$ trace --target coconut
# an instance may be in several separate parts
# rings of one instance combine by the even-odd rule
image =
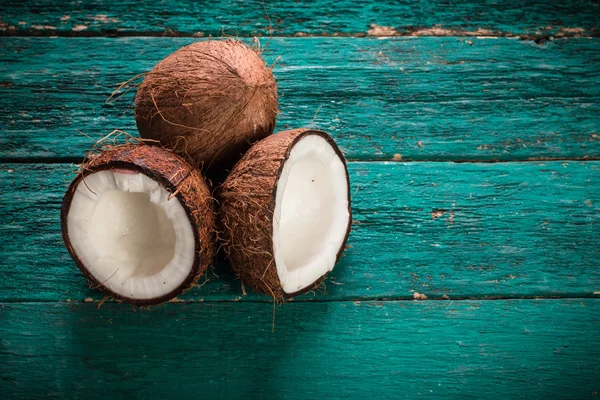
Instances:
[[[342,253],[350,230],[351,216],[348,174],[344,157],[330,136],[321,131],[306,129],[296,129],[275,134],[255,144],[234,167],[220,189],[220,234],[225,254],[237,275],[255,289],[281,300],[315,288],[332,269]]]
[[[188,156],[199,167],[217,178],[223,177],[222,171],[229,169],[254,142],[273,133],[278,108],[276,83],[271,70],[265,66],[259,51],[246,45],[242,41],[230,40],[220,41],[210,40],[191,44],[176,51],[157,64],[145,78],[136,95],[135,102],[135,114],[138,130],[143,138],[158,140],[165,146],[182,155]]]
[[[193,285],[212,262],[214,250],[215,211],[209,188],[198,171],[175,154],[156,146],[128,144],[111,148],[97,155],[84,165],[67,190],[62,203],[61,218],[63,240],[74,261],[93,287],[99,288],[119,300],[141,306],[158,304],[178,296]]]

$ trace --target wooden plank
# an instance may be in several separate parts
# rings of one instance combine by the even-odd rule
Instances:
[[[375,392],[378,399],[408,399],[421,398],[478,399],[492,396],[504,399],[556,398],[565,399],[595,398],[600,382],[600,331],[600,300],[551,300],[424,302],[329,302],[289,304],[277,308],[272,332],[273,310],[271,304],[251,303],[172,304],[151,311],[133,309],[124,305],[106,304],[99,308],[89,304],[4,304],[1,309],[0,389],[7,398],[110,398],[135,396],[141,398],[191,398],[201,393],[203,398],[326,399],[371,398]]]
[[[569,0],[549,3],[543,0],[515,1],[463,1],[457,0],[399,1],[385,0],[374,3],[359,3],[349,0],[272,1],[214,1],[206,3],[189,0],[163,0],[141,3],[134,0],[61,0],[50,2],[42,0],[25,0],[3,5],[0,33],[6,35],[123,35],[218,36],[225,34],[236,36],[269,36],[272,26],[272,34],[278,36],[311,35],[474,35],[550,35],[567,36],[596,34],[600,7],[594,0]]]
[[[299,300],[321,300],[400,298],[414,298],[416,292],[431,298],[492,298],[546,296],[584,297],[600,295],[600,162],[548,162],[534,163],[457,164],[453,163],[350,163],[349,167],[352,186],[354,221],[348,249],[321,292],[304,295]],[[103,299],[100,291],[90,290],[64,248],[60,234],[59,213],[61,198],[72,174],[68,165],[0,164],[0,235],[4,238],[0,243],[0,270],[4,272],[0,284],[0,301],[80,301],[86,298]],[[217,267],[218,278],[209,273],[207,283],[193,289],[180,299],[188,302],[232,299],[269,301],[268,297],[251,294],[242,297],[239,281],[235,281],[224,264]]]
[[[281,113],[278,119],[278,129],[311,125],[331,132],[350,160],[516,160],[554,158],[600,158],[600,39],[574,39],[557,41],[540,46],[530,42],[508,39],[423,38],[411,39],[303,38],[299,39],[273,39],[265,53],[269,63],[281,56],[274,70],[279,83]],[[104,104],[117,85],[151,68],[153,64],[177,48],[188,43],[190,39],[163,38],[88,39],[84,38],[3,38],[0,53],[3,76],[0,86],[0,120],[5,121],[0,138],[0,160],[78,161],[93,143],[86,135],[99,139],[116,128],[136,133],[130,94],[117,103]]]

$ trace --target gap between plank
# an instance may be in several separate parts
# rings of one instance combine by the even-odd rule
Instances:
[[[544,300],[555,301],[569,299],[569,300],[586,299],[596,299],[600,300],[600,293],[596,294],[578,294],[559,296],[517,296],[511,297],[503,296],[481,297],[456,297],[444,299],[442,298],[415,299],[412,297],[386,297],[335,299],[298,299],[287,301],[283,304],[296,303],[333,303],[356,302],[373,303],[396,302],[443,302],[466,301],[509,301],[532,300]],[[120,303],[109,299],[105,301],[95,299],[86,301],[74,300],[35,300],[7,299],[0,301],[0,304],[4,303],[9,304],[17,303],[30,304],[34,303],[49,304],[55,304],[59,303],[70,304],[122,304],[127,307],[127,303]],[[271,304],[274,302],[269,299],[260,299],[244,300],[237,298],[238,299],[208,300],[201,299],[197,300],[184,300],[178,299],[174,301],[169,301],[162,304],[191,304],[238,303],[260,303]],[[143,307],[140,308],[155,308],[159,306]]]
[[[370,158],[366,159],[350,158],[345,159],[349,162],[358,163],[386,162],[389,163],[419,163],[428,162],[445,163],[449,162],[454,163],[507,163],[516,162],[520,163],[535,162],[552,162],[589,161],[600,161],[600,156],[584,156],[582,157],[532,157],[520,159],[519,158],[503,159],[473,159],[467,158],[463,159],[455,158],[402,158],[397,160],[388,158]],[[83,157],[53,157],[43,158],[45,157],[27,159],[16,157],[0,157],[0,164],[81,164],[83,160]]]
[[[559,34],[515,34],[507,32],[497,32],[482,34],[478,34],[477,30],[471,31],[454,30],[448,34],[439,35],[419,34],[419,30],[409,29],[405,31],[398,31],[390,35],[369,34],[369,32],[336,32],[316,34],[279,34],[270,38],[310,38],[319,37],[342,38],[376,38],[409,37],[415,38],[428,37],[446,37],[499,38],[510,38],[534,41],[539,44],[552,39],[583,38],[593,38],[600,37],[600,33],[592,32],[586,34],[563,32]],[[154,31],[139,31],[133,32],[112,30],[100,31],[65,31],[26,29],[19,30],[6,29],[0,32],[0,37],[74,37],[95,38],[99,37],[108,38],[133,37],[161,37],[184,38],[231,38],[232,36],[223,35],[213,36],[209,34],[204,36],[199,36],[195,33],[181,32],[171,30],[158,32]],[[265,33],[255,35],[236,35],[235,38],[269,38]],[[420,31],[429,31],[426,27]]]

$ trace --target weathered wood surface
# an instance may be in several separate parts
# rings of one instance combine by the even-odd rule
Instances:
[[[437,38],[358,39],[354,38],[272,39],[265,53],[270,64],[280,55],[274,70],[279,83],[281,113],[278,119],[278,129],[310,125],[332,133],[350,160],[521,160],[535,158],[600,158],[600,39],[574,39],[554,41],[543,45],[513,39]],[[124,38],[120,39],[60,38],[2,38],[0,52],[1,77],[0,95],[0,161],[72,161],[81,159],[94,142],[84,135],[98,139],[117,128],[136,134],[130,93],[116,103],[104,104],[119,84],[149,69],[170,52],[192,40],[183,38]]]
[[[415,292],[434,298],[480,298],[548,296],[579,297],[599,295],[600,289],[600,162],[523,163],[464,164],[448,163],[350,163],[354,220],[348,249],[326,284],[326,290],[301,296],[298,300],[327,300],[397,298],[412,298]],[[102,299],[100,291],[90,290],[64,248],[60,234],[59,211],[62,195],[73,174],[67,164],[5,164],[0,166],[0,235],[7,239],[0,242],[0,270],[4,272],[0,284],[0,301],[49,301],[82,300],[87,297]],[[266,297],[250,293],[242,297],[240,282],[233,279],[225,264],[216,269],[220,279],[208,274],[209,281],[180,298],[186,301],[231,300],[270,300]]]
[[[119,35],[219,36],[223,34],[238,36],[260,36],[339,35],[536,35],[580,36],[597,34],[600,5],[594,0],[568,0],[550,3],[544,0],[512,1],[463,1],[459,0],[397,1],[389,0],[359,3],[349,0],[271,1],[221,1],[201,2],[190,0],[141,2],[133,0],[61,0],[50,2],[42,0],[3,1],[0,35],[57,35],[80,36]]]
[[[596,398],[600,390],[600,298],[600,263],[600,161],[469,163],[400,161],[514,161],[552,159],[600,160],[600,40],[597,26],[600,4],[596,1],[463,1],[454,0],[354,2],[349,0],[275,1],[174,1],[27,0],[1,3],[0,36],[46,36],[42,38],[0,37],[0,236],[0,379],[0,398],[198,397],[233,398],[385,398]],[[115,104],[103,103],[119,83],[148,70],[170,52],[195,38],[103,38],[98,36],[223,36],[260,37],[268,63],[275,63],[282,109],[277,129],[307,125],[330,131],[350,160],[397,162],[350,162],[355,219],[348,250],[322,290],[277,307],[273,329],[273,306],[267,297],[243,291],[224,263],[200,285],[173,303],[144,311],[108,301],[98,308],[102,293],[89,289],[61,243],[58,208],[71,175],[69,162],[80,161],[93,142],[115,129],[136,133],[129,93]],[[280,38],[276,36],[455,36],[404,38]],[[476,36],[517,36],[535,40],[485,39]],[[54,36],[93,36],[94,38],[48,38]],[[424,296],[433,301],[403,301]]]
[[[201,398],[323,399],[373,398],[384,399],[468,399],[489,398],[512,399],[595,399],[600,388],[600,331],[600,299],[576,300],[448,301],[333,302],[291,303],[277,308],[272,332],[273,305],[260,303],[217,303],[171,304],[149,311],[107,303],[99,308],[92,304],[8,303],[0,306],[0,391],[5,398],[179,398]]]

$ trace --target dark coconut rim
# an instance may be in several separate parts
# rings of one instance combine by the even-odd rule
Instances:
[[[96,167],[87,168],[77,175],[70,185],[63,199],[61,210],[61,228],[63,240],[72,258],[80,270],[92,285],[93,289],[100,289],[108,295],[124,302],[137,306],[148,306],[157,305],[166,302],[183,293],[191,287],[200,273],[200,269],[203,264],[202,259],[205,255],[201,254],[200,243],[201,239],[196,224],[192,223],[193,219],[192,215],[182,195],[178,192],[174,184],[169,181],[166,177],[147,168],[129,162],[117,161],[112,161]],[[83,264],[72,245],[68,233],[68,216],[73,198],[78,185],[84,181],[85,175],[94,173],[105,170],[114,170],[121,169],[130,170],[141,173],[158,182],[164,188],[175,194],[185,211],[193,231],[195,243],[194,254],[194,260],[192,268],[184,281],[176,288],[167,294],[157,297],[145,299],[137,299],[117,294],[104,285],[104,283],[95,278]]]
[[[339,250],[338,251],[334,265],[337,264],[344,250],[351,230],[352,220],[350,189],[350,183],[346,160],[343,154],[331,136],[325,132],[317,130],[308,129],[297,135],[287,148],[284,157],[281,162],[277,172],[276,179],[271,199],[270,208],[271,213],[274,217],[274,212],[276,204],[276,197],[279,181],[285,164],[288,160],[292,150],[297,143],[306,136],[315,135],[322,137],[331,145],[337,155],[343,163],[346,177],[347,187],[348,209],[349,217],[345,235]],[[284,298],[288,300],[294,297],[308,292],[317,288],[324,280],[331,271],[328,271],[313,283],[302,289],[292,293],[288,293],[284,291],[280,281],[279,283],[281,292]],[[273,259],[275,263],[275,252],[273,240],[271,240]],[[273,217],[271,217],[271,226],[273,226]],[[271,231],[271,238],[274,236]]]

